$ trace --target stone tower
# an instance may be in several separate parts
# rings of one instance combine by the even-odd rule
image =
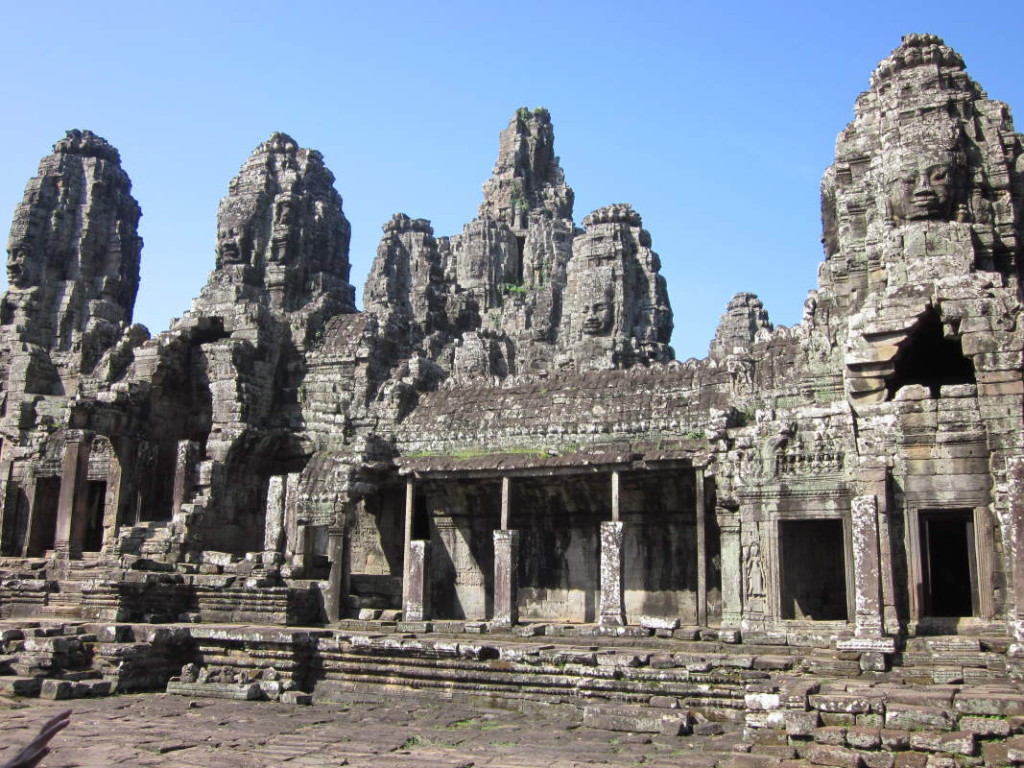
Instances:
[[[16,209],[8,243],[8,275],[10,286],[0,306],[7,385],[10,394],[73,395],[93,371],[103,354],[117,343],[130,325],[138,286],[142,241],[137,232],[141,209],[131,194],[131,183],[120,162],[119,153],[107,141],[89,131],[74,130],[54,145],[52,154],[42,159],[37,176],[28,182],[23,200]]]

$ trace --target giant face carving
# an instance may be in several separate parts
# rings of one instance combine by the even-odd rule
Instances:
[[[606,285],[601,288],[590,291],[584,298],[582,307],[583,317],[583,324],[582,329],[584,334],[593,336],[606,335],[611,331],[614,319],[614,293],[611,285]]]
[[[7,273],[9,283],[18,289],[29,287],[35,283],[33,265],[28,249],[22,245],[12,249],[7,262]]]
[[[889,183],[889,204],[893,217],[898,221],[937,220],[949,220],[951,216],[955,185],[955,168],[950,160],[934,160],[904,164],[897,178]]]

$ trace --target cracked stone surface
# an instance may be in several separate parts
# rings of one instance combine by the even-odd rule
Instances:
[[[152,766],[201,768],[227,766],[361,766],[365,768],[399,768],[406,766],[532,768],[541,764],[564,768],[595,765],[708,766],[729,757],[731,748],[741,741],[736,728],[722,736],[680,737],[618,733],[582,727],[576,723],[546,716],[462,706],[441,700],[399,699],[381,703],[330,704],[301,707],[269,703],[196,700],[153,693],[74,702],[71,726],[56,738],[46,766]],[[11,701],[0,701],[5,725],[0,760],[8,758],[15,748],[29,740],[43,720],[64,708],[61,702],[28,702],[11,709]]]

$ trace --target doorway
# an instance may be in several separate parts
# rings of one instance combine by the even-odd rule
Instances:
[[[26,554],[30,557],[40,557],[48,550],[52,549],[55,544],[61,478],[56,476],[36,478],[33,510],[31,516],[31,530],[29,536],[29,543]]]
[[[82,549],[86,552],[98,552],[102,550],[103,540],[103,524],[107,487],[107,483],[103,481],[88,481],[87,486],[86,518],[83,533]]]
[[[975,552],[973,511],[969,509],[929,510],[919,512],[922,568],[923,615],[938,617],[967,617],[976,615],[977,595],[977,568]]]
[[[846,563],[843,521],[839,519],[809,519],[779,521],[779,533],[781,572],[781,618],[791,620],[835,621],[848,619]]]

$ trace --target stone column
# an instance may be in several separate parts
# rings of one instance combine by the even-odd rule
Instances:
[[[742,566],[742,552],[739,517],[720,510],[718,514],[720,537],[722,620],[722,627],[738,629],[743,619],[742,590],[743,571]]]
[[[183,440],[178,442],[177,449],[174,481],[173,486],[171,511],[173,516],[179,511],[182,504],[186,503],[193,495],[196,483],[196,471],[200,456],[200,447],[198,442],[194,441]]]
[[[883,617],[882,588],[880,568],[881,564],[879,538],[878,503],[875,495],[863,495],[853,498],[851,506],[852,538],[855,600],[854,620],[856,637],[875,638],[882,636]]]
[[[699,626],[707,626],[707,578],[706,555],[706,521],[704,479],[704,472],[703,467],[694,467],[695,529],[696,543],[697,578],[697,622]]]
[[[409,543],[407,554],[406,579],[405,597],[403,607],[403,620],[408,621],[423,621],[430,618],[429,593],[429,550],[430,542],[425,540],[414,540]]]
[[[493,531],[494,547],[494,591],[492,623],[498,627],[511,627],[518,623],[518,565],[519,531],[504,529]]]
[[[284,535],[287,476],[281,475],[270,476],[265,504],[265,531],[263,549],[265,553],[281,553],[283,544]]]
[[[328,621],[334,623],[345,617],[349,592],[350,575],[349,570],[348,534],[346,522],[342,522],[328,529],[328,555],[330,559],[330,568],[328,584],[328,592],[326,600],[326,610]]]
[[[81,557],[87,520],[87,496],[86,489],[88,466],[91,449],[91,435],[81,430],[68,430],[65,439],[65,450],[62,468],[61,484],[59,496],[54,550],[62,557]]]
[[[615,520],[608,522],[601,522],[600,530],[600,624],[606,626],[625,626],[623,604],[622,578],[623,574],[622,561],[623,535],[624,523]]]
[[[1018,647],[1017,652],[1024,652],[1024,610],[1024,456],[1007,457],[1007,471],[1009,518],[1007,537],[1010,551],[1006,555],[1011,567],[1012,586],[1010,590],[1012,597],[1012,609],[1010,613],[1010,631]]]
[[[20,552],[22,548],[15,540],[14,529],[17,518],[19,502],[18,495],[15,491],[15,484],[12,478],[13,462],[0,458],[0,513],[0,554],[8,554],[13,555]],[[3,455],[4,442],[0,438],[0,456]]]
[[[405,514],[404,523],[403,573],[403,610],[410,600],[410,593],[409,588],[412,535],[415,493],[415,486],[413,480],[409,479],[406,484]]]

